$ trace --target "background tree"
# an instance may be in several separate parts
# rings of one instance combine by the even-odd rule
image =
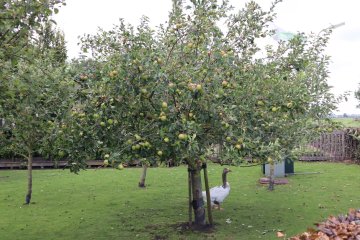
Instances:
[[[32,192],[32,161],[35,153],[41,153],[47,138],[51,135],[54,124],[66,111],[68,105],[65,101],[68,89],[68,85],[65,78],[65,68],[61,66],[54,66],[54,58],[50,58],[50,52],[44,52],[45,48],[36,43],[49,36],[42,31],[42,26],[48,21],[51,14],[58,11],[57,6],[62,5],[64,1],[4,1],[1,6],[1,37],[0,63],[3,70],[0,75],[0,88],[2,92],[0,99],[0,117],[6,121],[1,127],[1,137],[6,137],[8,145],[2,146],[17,156],[21,156],[28,160],[28,190],[26,196],[26,203],[30,204]],[[63,64],[63,59],[58,61]]]
[[[13,65],[27,50],[27,46],[29,46],[29,40],[34,37],[34,33],[41,31],[42,25],[43,23],[48,21],[51,15],[59,11],[58,7],[66,4],[65,1],[59,0],[50,0],[27,1],[28,2],[13,0],[6,0],[1,2],[0,6],[1,10],[0,17],[0,57],[1,61],[12,61]]]
[[[358,90],[354,92],[356,98],[360,101],[360,89],[358,89]],[[356,106],[359,107],[359,106],[360,105]]]
[[[30,44],[32,38],[33,39],[37,33],[41,31],[42,25],[43,23],[48,21],[52,13],[57,13],[59,6],[65,5],[65,1],[59,0],[52,0],[26,1],[28,2],[13,0],[5,0],[0,3],[0,66],[2,70],[0,73],[0,91],[3,93],[0,97],[0,101],[4,102],[8,96],[7,93],[7,84],[10,80],[13,74],[13,70],[16,66],[19,59],[23,59],[32,60],[31,53],[27,48]],[[0,103],[0,118],[4,111],[1,107]]]
[[[235,145],[237,149],[242,149],[239,154],[256,162],[269,162],[273,171],[273,161],[280,161],[289,156],[293,150],[311,137],[316,137],[320,132],[332,128],[333,124],[329,117],[331,113],[336,107],[338,100],[330,92],[330,87],[327,83],[328,69],[328,57],[324,55],[323,51],[329,38],[330,32],[325,32],[321,35],[307,36],[300,34],[288,42],[280,42],[275,48],[268,46],[266,56],[246,65],[245,71],[240,69],[232,73],[234,81],[239,75],[237,92],[237,96],[231,106],[237,106],[237,111],[231,111],[233,120],[243,119],[235,130],[236,135],[242,135],[241,139],[235,139],[230,136],[228,143]],[[273,181],[270,181],[270,189],[273,189]],[[258,5],[254,5],[257,10]]]
[[[28,161],[29,179],[29,188],[25,203],[29,203],[31,198],[31,174],[32,160],[35,153],[43,153],[43,148],[48,146],[49,142],[49,138],[53,137],[53,130],[56,125],[68,111],[68,89],[69,85],[65,78],[64,69],[51,67],[52,61],[48,62],[44,59],[38,59],[30,65],[19,60],[16,73],[11,80],[8,92],[9,96],[6,101],[2,106],[4,110],[4,117],[6,121],[4,128],[8,130],[11,134],[9,138],[11,145],[7,146],[18,156],[22,156]],[[42,69],[44,66],[49,72],[44,73]]]

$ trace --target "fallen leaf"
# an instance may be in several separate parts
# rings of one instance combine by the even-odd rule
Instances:
[[[276,235],[277,235],[278,238],[282,238],[285,237],[285,234],[279,231],[278,231]]]

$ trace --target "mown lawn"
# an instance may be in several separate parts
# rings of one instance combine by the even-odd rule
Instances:
[[[261,176],[260,167],[242,168],[233,166],[228,178],[231,185],[231,192],[223,205],[224,211],[214,211],[215,227],[213,232],[201,233],[182,229],[179,225],[187,221],[187,171],[185,167],[169,168],[152,168],[148,170],[147,189],[138,189],[137,184],[141,169],[135,168],[122,170],[110,169],[103,169],[82,171],[78,176],[66,170],[34,170],[33,204],[23,205],[26,188],[26,171],[20,170],[0,171],[0,239],[27,239],[74,239],[78,240],[103,239],[240,239],[248,240],[257,239],[277,239],[275,235],[277,230],[282,230],[289,236],[295,235],[332,214],[336,215],[347,212],[348,208],[360,208],[359,192],[360,188],[359,174],[360,166],[335,163],[296,163],[294,168],[297,173],[314,172],[321,172],[321,174],[302,174],[289,177],[289,184],[276,187],[274,192],[267,191],[266,186],[258,185],[258,180]],[[222,167],[217,165],[209,165],[210,186],[220,185]]]
[[[351,128],[360,128],[360,119],[348,118],[334,118],[333,121],[338,122],[344,125],[344,127]]]

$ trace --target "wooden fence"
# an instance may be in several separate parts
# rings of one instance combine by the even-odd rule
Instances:
[[[62,168],[67,167],[67,161],[61,161],[55,162],[40,158],[34,158],[32,166],[34,168],[42,168],[40,169],[47,168]],[[21,159],[0,159],[0,169],[23,169],[27,168],[27,163],[25,160]],[[87,161],[88,168],[92,167],[96,167],[103,166],[103,160],[90,160],[92,161]]]
[[[322,134],[319,138],[311,143],[307,147],[309,152],[304,154],[300,159],[306,161],[316,161],[325,160],[336,161],[351,160],[355,158],[355,153],[359,146],[359,141],[352,136],[351,134],[355,131],[360,129],[346,129],[342,130],[338,130],[331,133],[326,133]]]

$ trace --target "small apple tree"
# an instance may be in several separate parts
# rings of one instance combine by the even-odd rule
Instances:
[[[238,68],[228,74],[232,76],[231,81],[236,82],[236,97],[229,99],[229,107],[224,107],[227,124],[231,125],[237,124],[233,131],[234,137],[230,135],[225,143],[227,147],[226,157],[234,159],[238,155],[256,162],[262,163],[266,162],[270,163],[270,181],[269,190],[273,189],[273,179],[274,161],[281,161],[292,153],[294,149],[303,143],[304,139],[310,139],[318,136],[319,132],[331,129],[333,124],[329,117],[341,98],[337,98],[329,92],[331,87],[327,84],[329,57],[324,54],[324,49],[329,39],[330,31],[326,30],[317,35],[298,34],[288,42],[279,42],[273,46],[266,46],[266,53],[261,58],[253,54],[250,61],[237,61]],[[239,42],[239,36],[235,34],[229,36],[228,41],[234,45],[241,44],[251,49],[257,49],[256,42],[251,40],[247,45],[243,42]],[[239,19],[251,11],[259,12],[261,8],[256,4],[250,3],[244,13],[238,16]],[[235,53],[239,55],[244,51],[245,47],[233,49]],[[244,30],[245,25],[235,25],[228,26]],[[248,39],[254,39],[258,33],[254,32],[253,34],[248,34]],[[241,136],[240,140],[234,136]]]
[[[54,124],[57,120],[62,118],[64,111],[68,106],[67,99],[68,86],[64,74],[64,60],[54,57],[57,49],[38,43],[42,40],[50,36],[43,31],[43,26],[49,23],[49,18],[52,13],[59,11],[56,7],[62,5],[64,1],[31,1],[27,2],[15,1],[6,1],[2,3],[3,7],[0,26],[2,30],[0,57],[0,64],[2,68],[0,75],[0,89],[2,93],[0,97],[0,117],[2,121],[0,138],[6,137],[7,142],[2,147],[16,156],[23,156],[28,162],[28,190],[26,196],[26,203],[30,204],[32,193],[32,162],[34,154],[41,153],[43,149],[48,143],[48,139],[51,135]]]

